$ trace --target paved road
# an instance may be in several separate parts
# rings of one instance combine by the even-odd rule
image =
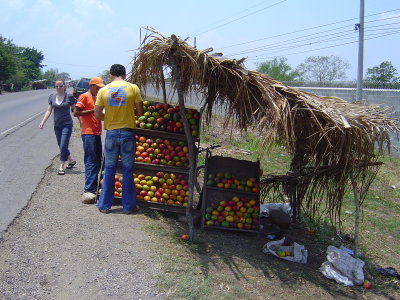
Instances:
[[[51,160],[58,154],[58,149],[52,126],[53,121],[51,117],[47,122],[44,129],[38,129],[38,125],[47,107],[47,99],[54,90],[39,90],[33,91],[4,94],[0,95],[0,214],[0,233],[5,230],[18,214],[25,207],[43,176],[45,169],[51,164]]]

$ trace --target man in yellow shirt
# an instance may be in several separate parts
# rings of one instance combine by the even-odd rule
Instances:
[[[110,77],[112,82],[98,91],[94,113],[97,120],[104,120],[104,129],[107,130],[106,134],[104,150],[104,173],[102,187],[98,203],[98,208],[101,213],[109,213],[114,199],[114,192],[115,176],[119,155],[121,156],[123,181],[122,184],[122,201],[123,211],[128,214],[137,211],[136,204],[136,194],[133,179],[133,173],[136,142],[134,130],[135,126],[135,116],[142,116],[144,112],[141,95],[138,86],[125,81],[126,75],[125,67],[119,64],[113,64],[110,69]]]

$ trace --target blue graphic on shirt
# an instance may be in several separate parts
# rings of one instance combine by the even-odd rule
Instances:
[[[121,86],[119,87],[110,87],[108,91],[108,105],[111,106],[125,106],[126,104],[126,92],[124,88],[126,88],[125,86]]]

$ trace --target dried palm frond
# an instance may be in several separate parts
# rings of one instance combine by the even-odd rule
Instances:
[[[282,141],[287,151],[292,155],[291,172],[299,176],[300,172],[310,168],[316,170],[321,167],[334,166],[335,172],[318,175],[296,180],[297,187],[293,202],[297,208],[312,209],[316,207],[312,195],[323,194],[332,217],[336,218],[341,206],[341,201],[351,173],[361,180],[364,187],[368,187],[370,180],[366,173],[371,173],[369,168],[361,168],[359,162],[376,162],[380,154],[390,147],[390,132],[398,133],[400,125],[398,120],[392,112],[382,106],[356,102],[350,103],[335,97],[322,97],[287,86],[265,74],[245,69],[242,60],[231,60],[211,53],[213,49],[198,50],[174,35],[166,37],[152,29],[144,39],[133,66],[130,81],[140,84],[144,89],[148,83],[159,89],[162,83],[161,73],[171,66],[173,60],[180,70],[182,91],[186,96],[193,92],[203,95],[203,105],[207,124],[211,121],[213,108],[218,105],[226,110],[225,127],[233,120],[239,129],[256,128],[261,134],[260,153],[264,152],[272,141],[278,139]],[[173,83],[175,82],[174,73],[169,73]]]

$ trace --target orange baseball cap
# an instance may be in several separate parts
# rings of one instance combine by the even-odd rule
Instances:
[[[91,79],[89,83],[89,85],[97,85],[99,87],[104,87],[105,85],[103,84],[103,80],[99,77],[95,77],[91,78]]]

